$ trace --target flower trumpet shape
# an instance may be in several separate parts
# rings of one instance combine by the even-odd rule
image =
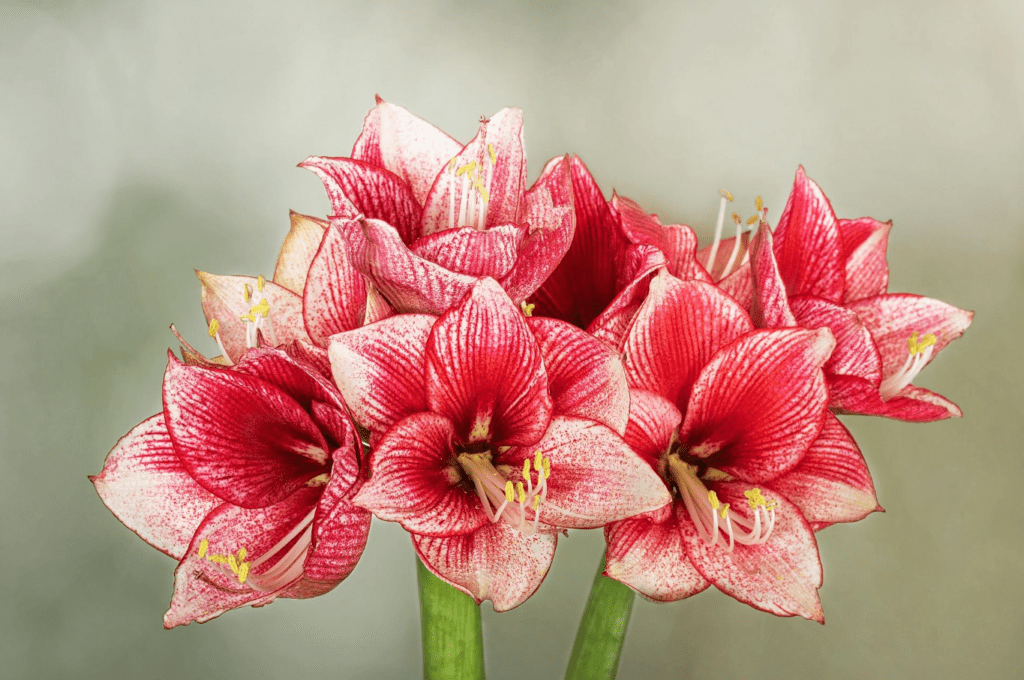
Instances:
[[[119,520],[153,546],[178,560],[172,602],[163,622],[168,628],[196,621],[203,622],[242,605],[262,606],[278,598],[308,598],[331,590],[352,571],[366,543],[371,515],[350,502],[360,482],[360,442],[337,388],[311,367],[277,349],[252,349],[232,369],[183,364],[171,354],[163,385],[164,410],[133,428],[111,451],[100,474],[91,478],[103,502]]]
[[[663,506],[669,495],[655,473],[628,447],[620,434],[626,427],[629,397],[622,365],[615,353],[597,339],[561,320],[526,316],[493,279],[482,279],[458,305],[439,318],[417,314],[401,315],[333,337],[329,351],[335,379],[358,422],[371,430],[373,446],[370,477],[353,501],[383,519],[398,522],[410,532],[419,557],[434,574],[480,601],[490,599],[496,611],[508,610],[522,603],[539,587],[553,558],[558,528],[591,528]]]
[[[662,484],[673,499],[658,510],[606,526],[606,573],[655,601],[679,600],[713,585],[742,602],[775,614],[823,621],[817,589],[822,583],[822,572],[812,526],[860,519],[877,508],[871,481],[859,451],[840,423],[826,409],[828,397],[822,368],[836,343],[828,329],[755,330],[746,312],[728,295],[705,281],[679,281],[663,270],[650,284],[650,293],[634,319],[624,342],[625,368],[632,395],[626,440],[658,473]]]
[[[495,278],[518,305],[540,286],[562,258],[572,240],[574,219],[568,162],[561,158],[551,163],[533,186],[527,190],[522,114],[519,109],[504,109],[481,123],[477,135],[465,146],[402,108],[381,100],[369,113],[349,158],[310,157],[300,164],[321,176],[332,203],[333,221],[348,244],[352,262],[397,311],[440,313],[458,303],[480,277]]]

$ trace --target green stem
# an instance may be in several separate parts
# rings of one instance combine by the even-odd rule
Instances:
[[[601,575],[605,568],[605,561],[602,557],[577,634],[565,676],[566,680],[613,680],[616,674],[634,599],[634,592],[623,584]]]
[[[417,559],[423,650],[423,668],[424,680],[484,680],[483,646],[480,610],[472,598],[434,576],[421,562]]]

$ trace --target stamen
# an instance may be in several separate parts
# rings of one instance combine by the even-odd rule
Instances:
[[[529,303],[523,301],[520,306],[523,313],[525,317],[531,317],[536,306],[535,304]]]
[[[707,270],[710,275],[714,267],[723,229],[726,207],[727,203],[733,200],[732,194],[726,190],[722,189],[719,191],[721,198],[719,213],[717,219],[715,233],[713,241],[707,262]]]
[[[908,386],[929,361],[933,354],[937,341],[935,334],[928,334],[918,340],[918,332],[914,331],[907,342],[909,353],[904,365],[898,370],[883,381],[879,388],[879,393],[883,400],[889,400]]]
[[[732,251],[725,267],[718,280],[726,278],[731,271],[734,264],[737,258],[741,244],[742,230],[742,223],[737,213],[733,213],[732,217],[736,225],[736,234]]]
[[[545,472],[550,475],[550,462],[539,450],[533,459],[525,458],[521,472],[523,482],[506,479],[492,464],[490,453],[461,454],[458,458],[459,463],[472,480],[488,519],[493,522],[503,519],[522,533],[529,535],[535,533],[539,527],[540,508],[546,498],[547,488]],[[518,505],[518,511],[504,512],[509,504]],[[535,486],[531,468],[537,468],[537,482]],[[528,521],[527,510],[533,511],[533,522]]]

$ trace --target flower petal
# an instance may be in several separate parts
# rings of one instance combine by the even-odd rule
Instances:
[[[756,328],[773,328],[790,327],[798,325],[790,308],[784,283],[779,273],[773,251],[772,233],[766,224],[761,224],[750,244],[750,259],[753,288],[753,294],[750,314]]]
[[[367,301],[367,284],[365,278],[354,266],[348,253],[346,241],[339,226],[333,224],[328,229],[311,264],[303,294],[303,316],[306,329],[313,342],[323,347],[327,346],[329,336],[359,327],[364,319]]]
[[[648,297],[636,314],[624,343],[626,373],[630,386],[655,392],[668,399],[682,411],[686,409],[692,387],[700,371],[719,348],[752,329],[749,317],[734,301],[710,284],[694,281],[680,281],[663,271],[652,280]]]
[[[329,583],[331,587],[345,578],[351,573],[362,554],[367,541],[372,514],[333,492],[330,483],[319,500],[314,521],[313,540],[312,547],[304,565],[305,579]]]
[[[526,228],[512,225],[502,225],[483,231],[470,227],[451,229],[428,235],[416,241],[411,247],[412,252],[451,271],[476,277],[489,276],[498,279],[509,273],[516,262],[520,245],[526,234]]]
[[[552,403],[548,391],[548,381],[538,344],[526,324],[524,316],[493,279],[482,279],[461,303],[440,318],[431,331],[426,350],[427,401],[431,410],[452,419],[461,440],[468,442],[492,442],[499,445],[529,445],[539,440],[547,428],[552,412]]]
[[[165,425],[163,413],[159,413],[142,422],[121,438],[108,455],[99,474],[90,478],[104,504],[123,524],[152,546],[179,560],[183,557],[194,533],[206,515],[222,501],[202,487],[189,476],[174,450]]]
[[[854,375],[865,379],[877,387],[881,380],[881,359],[870,334],[855,312],[825,300],[811,296],[797,296],[789,299],[789,305],[795,315],[798,325],[809,329],[828,327],[836,338],[836,347],[824,368],[827,377],[831,379],[834,375]]]
[[[843,300],[845,274],[838,223],[829,201],[818,186],[807,177],[802,166],[798,168],[792,191],[775,230],[774,249],[778,267],[790,295],[810,294],[835,302]]]
[[[656,521],[651,512],[607,525],[604,531],[607,543],[605,575],[621,582],[638,592],[647,599],[658,602],[678,601],[704,591],[711,584],[691,564],[683,546],[683,539],[670,504],[662,522]]]
[[[401,419],[411,414],[426,410],[426,393],[424,373],[424,361],[427,338],[436,317],[410,314],[397,316],[332,337],[329,352],[335,382],[358,423],[380,435]]]
[[[555,535],[543,533],[525,536],[504,522],[489,522],[476,531],[468,534],[446,537],[430,537],[411,534],[417,554],[431,572],[449,584],[473,597],[478,604],[489,599],[497,612],[507,611],[523,603],[537,590],[547,573],[554,555],[557,539]]]
[[[830,407],[839,413],[867,415],[875,415],[910,422],[929,422],[954,417],[961,417],[962,413],[957,405],[941,396],[928,390],[911,385],[904,387],[899,393],[887,400],[882,399],[876,386],[861,378],[850,376],[833,376],[829,382],[830,400]]]
[[[853,220],[838,219],[838,225],[841,238],[843,258],[845,262],[845,289],[843,299],[843,303],[884,294],[887,289],[889,272],[886,257],[887,242],[892,222],[881,222],[872,218],[860,218]]]
[[[669,273],[682,280],[692,279],[711,282],[711,278],[697,260],[698,237],[688,225],[662,225],[656,215],[649,214],[632,200],[613,193],[612,207],[621,216],[623,232],[634,243],[654,246],[659,249],[665,256]]]
[[[629,420],[624,438],[632,449],[653,467],[657,466],[661,454],[665,453],[683,419],[680,411],[669,401],[656,393],[638,389],[630,390]]]
[[[821,431],[829,396],[821,369],[834,347],[834,338],[828,330],[781,329],[755,331],[722,349],[702,371],[696,382],[680,432],[680,439],[692,454],[704,458],[714,455],[712,466],[745,481],[762,482],[770,480],[795,466]]]
[[[376,106],[368,112],[360,135],[356,141],[351,153],[351,157],[386,169],[398,176],[410,187],[417,202],[422,205],[435,178],[445,164],[458,153],[462,145],[440,130],[402,107],[382,100],[378,96]]]
[[[620,434],[624,433],[629,415],[630,396],[622,363],[617,353],[598,339],[563,321],[541,317],[527,318],[527,324],[539,344],[548,378],[548,387],[556,414],[588,418],[604,424]]]
[[[381,519],[398,522],[408,531],[422,535],[443,536],[469,533],[489,522],[477,495],[463,484],[463,473],[456,462],[452,445],[456,435],[453,424],[446,418],[433,413],[425,412],[412,415],[400,421],[385,434],[374,449],[370,478],[360,489],[352,502],[369,510]]]
[[[664,257],[660,250],[648,245],[630,246],[626,254],[622,271],[633,278],[623,286],[615,297],[607,306],[587,327],[587,331],[613,347],[621,346],[633,318],[648,295],[650,281],[665,264]]]
[[[312,478],[326,471],[327,445],[318,429],[309,416],[291,396],[271,383],[237,371],[189,366],[179,363],[171,353],[163,384],[164,403],[167,428],[183,467],[201,486],[227,501],[246,508],[266,507],[285,498]]]
[[[380,167],[349,158],[332,158],[311,156],[298,165],[309,169],[321,178],[331,199],[334,216],[352,219],[361,216],[386,222],[395,228],[405,243],[410,243],[419,236],[422,211],[411,190],[398,176]]]
[[[308,271],[327,227],[327,221],[290,211],[290,230],[282,246],[276,265],[273,277],[275,283],[299,295],[303,292]]]
[[[605,426],[586,419],[556,416],[542,439],[530,447],[515,447],[499,454],[501,464],[510,465],[513,470],[522,470],[524,461],[533,459],[537,451],[550,460],[550,475],[546,480],[548,489],[546,498],[540,508],[540,521],[548,525],[563,528],[595,528],[620,519],[657,509],[672,500],[663,481],[626,443],[621,437]]]

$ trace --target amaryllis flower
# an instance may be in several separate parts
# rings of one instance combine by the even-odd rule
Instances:
[[[251,349],[233,368],[186,365],[171,356],[163,382],[164,410],[133,428],[111,451],[100,474],[91,478],[102,500],[120,521],[150,544],[178,560],[172,601],[163,621],[168,628],[194,621],[203,622],[242,605],[262,606],[278,598],[308,598],[331,590],[352,571],[365,546],[371,515],[350,502],[361,480],[359,440],[337,388],[310,366],[276,349]]]
[[[912,421],[928,421],[960,415],[959,407],[937,394],[911,384],[916,375],[946,346],[970,325],[973,314],[937,300],[909,294],[887,294],[888,270],[884,254],[890,225],[867,217],[855,220],[837,219],[824,193],[799,168],[791,195],[774,234],[763,224],[751,244],[754,290],[750,312],[758,327],[802,326],[808,328],[829,327],[837,338],[837,348],[826,367],[832,407],[841,412],[871,414]]]
[[[526,317],[494,280],[484,278],[458,306],[439,318],[420,314],[401,315],[332,337],[330,353],[335,378],[357,421],[373,432],[371,477],[353,500],[384,520],[397,521],[410,532],[418,555],[434,574],[480,601],[490,599],[499,612],[523,603],[540,586],[554,555],[557,528],[591,528],[665,505],[669,495],[652,470],[632,452],[620,435],[625,429],[629,398],[621,362],[610,348],[577,328],[556,319]]]
[[[755,330],[746,312],[733,299],[708,282],[678,280],[663,271],[651,282],[649,296],[635,317],[624,342],[625,368],[632,395],[626,440],[659,474],[662,485],[673,494],[671,501],[655,511],[607,526],[607,574],[655,601],[682,600],[712,585],[737,599],[773,614],[823,620],[817,592],[823,577],[812,526],[860,519],[877,508],[870,477],[853,439],[826,409],[828,399],[822,368],[835,346],[828,329]]]
[[[321,176],[331,200],[335,223],[348,243],[353,263],[398,311],[440,313],[457,303],[480,277],[494,277],[518,305],[541,285],[562,258],[572,239],[574,223],[568,165],[560,159],[550,164],[532,187],[527,189],[522,112],[518,109],[504,109],[481,123],[477,135],[465,146],[401,107],[380,100],[367,116],[350,158],[312,157],[300,164]]]

